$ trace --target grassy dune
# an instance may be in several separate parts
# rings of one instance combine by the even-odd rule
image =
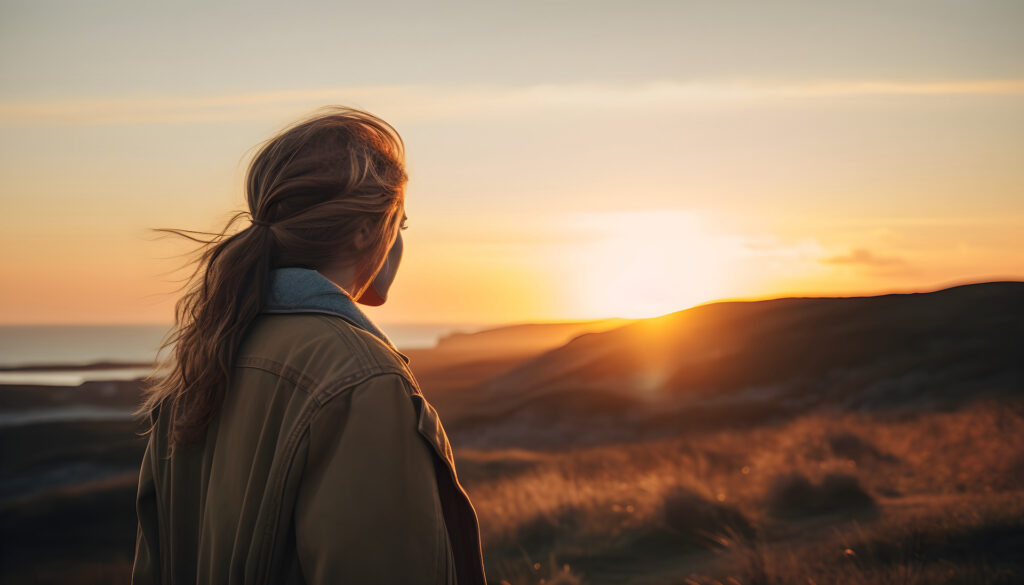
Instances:
[[[804,417],[777,426],[707,433],[699,437],[574,450],[562,453],[460,451],[462,477],[479,510],[491,575],[497,582],[634,583],[1012,583],[1024,576],[1024,560],[1015,552],[1024,546],[1024,452],[1017,441],[1024,436],[1024,405],[1000,403],[975,404],[962,410],[895,419],[850,415]]]
[[[1024,562],[1017,553],[1024,545],[1024,452],[1018,442],[1024,435],[1024,404],[1004,401],[974,404],[954,411],[888,418],[871,415],[811,415],[774,426],[701,433],[697,436],[556,451],[456,449],[460,476],[479,511],[489,580],[510,585],[637,583],[690,584],[846,584],[1017,583],[1024,574]],[[136,476],[128,473],[9,500],[3,508],[4,583],[127,583],[134,532],[133,500]]]

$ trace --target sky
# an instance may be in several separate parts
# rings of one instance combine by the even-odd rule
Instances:
[[[495,323],[657,315],[720,299],[859,295],[932,290],[969,282],[1024,279],[1024,3],[1015,1],[537,2],[198,3],[0,1],[0,323],[170,323],[189,247],[151,231],[159,226],[219,232],[235,210],[246,209],[242,178],[257,144],[323,104],[364,107],[394,125],[407,145],[406,251],[386,305],[364,310],[380,323]]]

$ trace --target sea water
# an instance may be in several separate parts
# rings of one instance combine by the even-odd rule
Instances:
[[[80,366],[102,362],[117,364],[150,364],[154,362],[160,345],[170,331],[170,324],[146,324],[142,325],[0,325],[0,369],[0,384],[78,385],[87,380],[126,380],[144,376],[149,370],[145,367],[129,367],[53,370],[46,367],[75,365]],[[441,337],[456,331],[471,332],[487,328],[480,324],[458,323],[395,324],[379,323],[381,327],[399,349],[416,349],[433,347]],[[24,366],[43,367],[35,370],[16,370]],[[166,347],[163,356],[171,350]]]

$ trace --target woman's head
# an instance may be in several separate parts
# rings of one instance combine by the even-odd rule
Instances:
[[[273,266],[301,266],[322,270],[352,269],[353,280],[349,293],[357,299],[370,283],[395,240],[404,214],[404,189],[407,178],[404,168],[404,143],[393,127],[369,113],[352,108],[328,107],[284,130],[264,143],[250,165],[246,178],[246,194],[252,218],[271,223]]]
[[[202,244],[187,292],[176,302],[176,324],[160,349],[174,344],[174,354],[147,379],[147,398],[136,414],[149,414],[158,405],[169,403],[173,413],[172,446],[199,438],[219,407],[228,384],[236,349],[262,306],[272,268],[290,266],[311,268],[332,276],[354,299],[378,297],[369,286],[393,249],[401,249],[398,231],[404,219],[404,192],[407,176],[404,167],[404,143],[394,127],[366,111],[342,106],[328,106],[291,125],[261,144],[247,171],[245,185],[248,211],[237,211],[220,234],[163,228],[155,230],[180,235]],[[230,230],[234,223],[249,216],[254,221],[239,231]],[[188,233],[205,233],[210,239],[195,238]]]

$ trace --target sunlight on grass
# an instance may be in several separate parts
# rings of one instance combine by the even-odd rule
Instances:
[[[485,452],[460,451],[460,465],[467,470],[467,487],[479,512],[490,567],[513,574],[529,560],[550,557],[570,568],[576,582],[588,583],[586,575],[670,570],[700,585],[723,582],[730,576],[742,583],[849,583],[890,582],[900,574],[900,555],[916,555],[922,540],[972,550],[957,534],[992,534],[1024,535],[1024,524],[1008,520],[1007,513],[1024,511],[1024,454],[1010,437],[1024,436],[1024,413],[991,405],[977,405],[959,412],[926,414],[915,418],[882,420],[856,415],[810,416],[776,427],[710,433],[638,444],[591,447],[521,459],[516,467],[478,475],[477,466],[494,463]],[[915,577],[907,583],[925,583],[939,571],[952,571],[961,577],[973,570],[998,574],[999,567],[936,566],[932,560],[916,559]],[[607,558],[620,559],[619,569],[607,566]]]

